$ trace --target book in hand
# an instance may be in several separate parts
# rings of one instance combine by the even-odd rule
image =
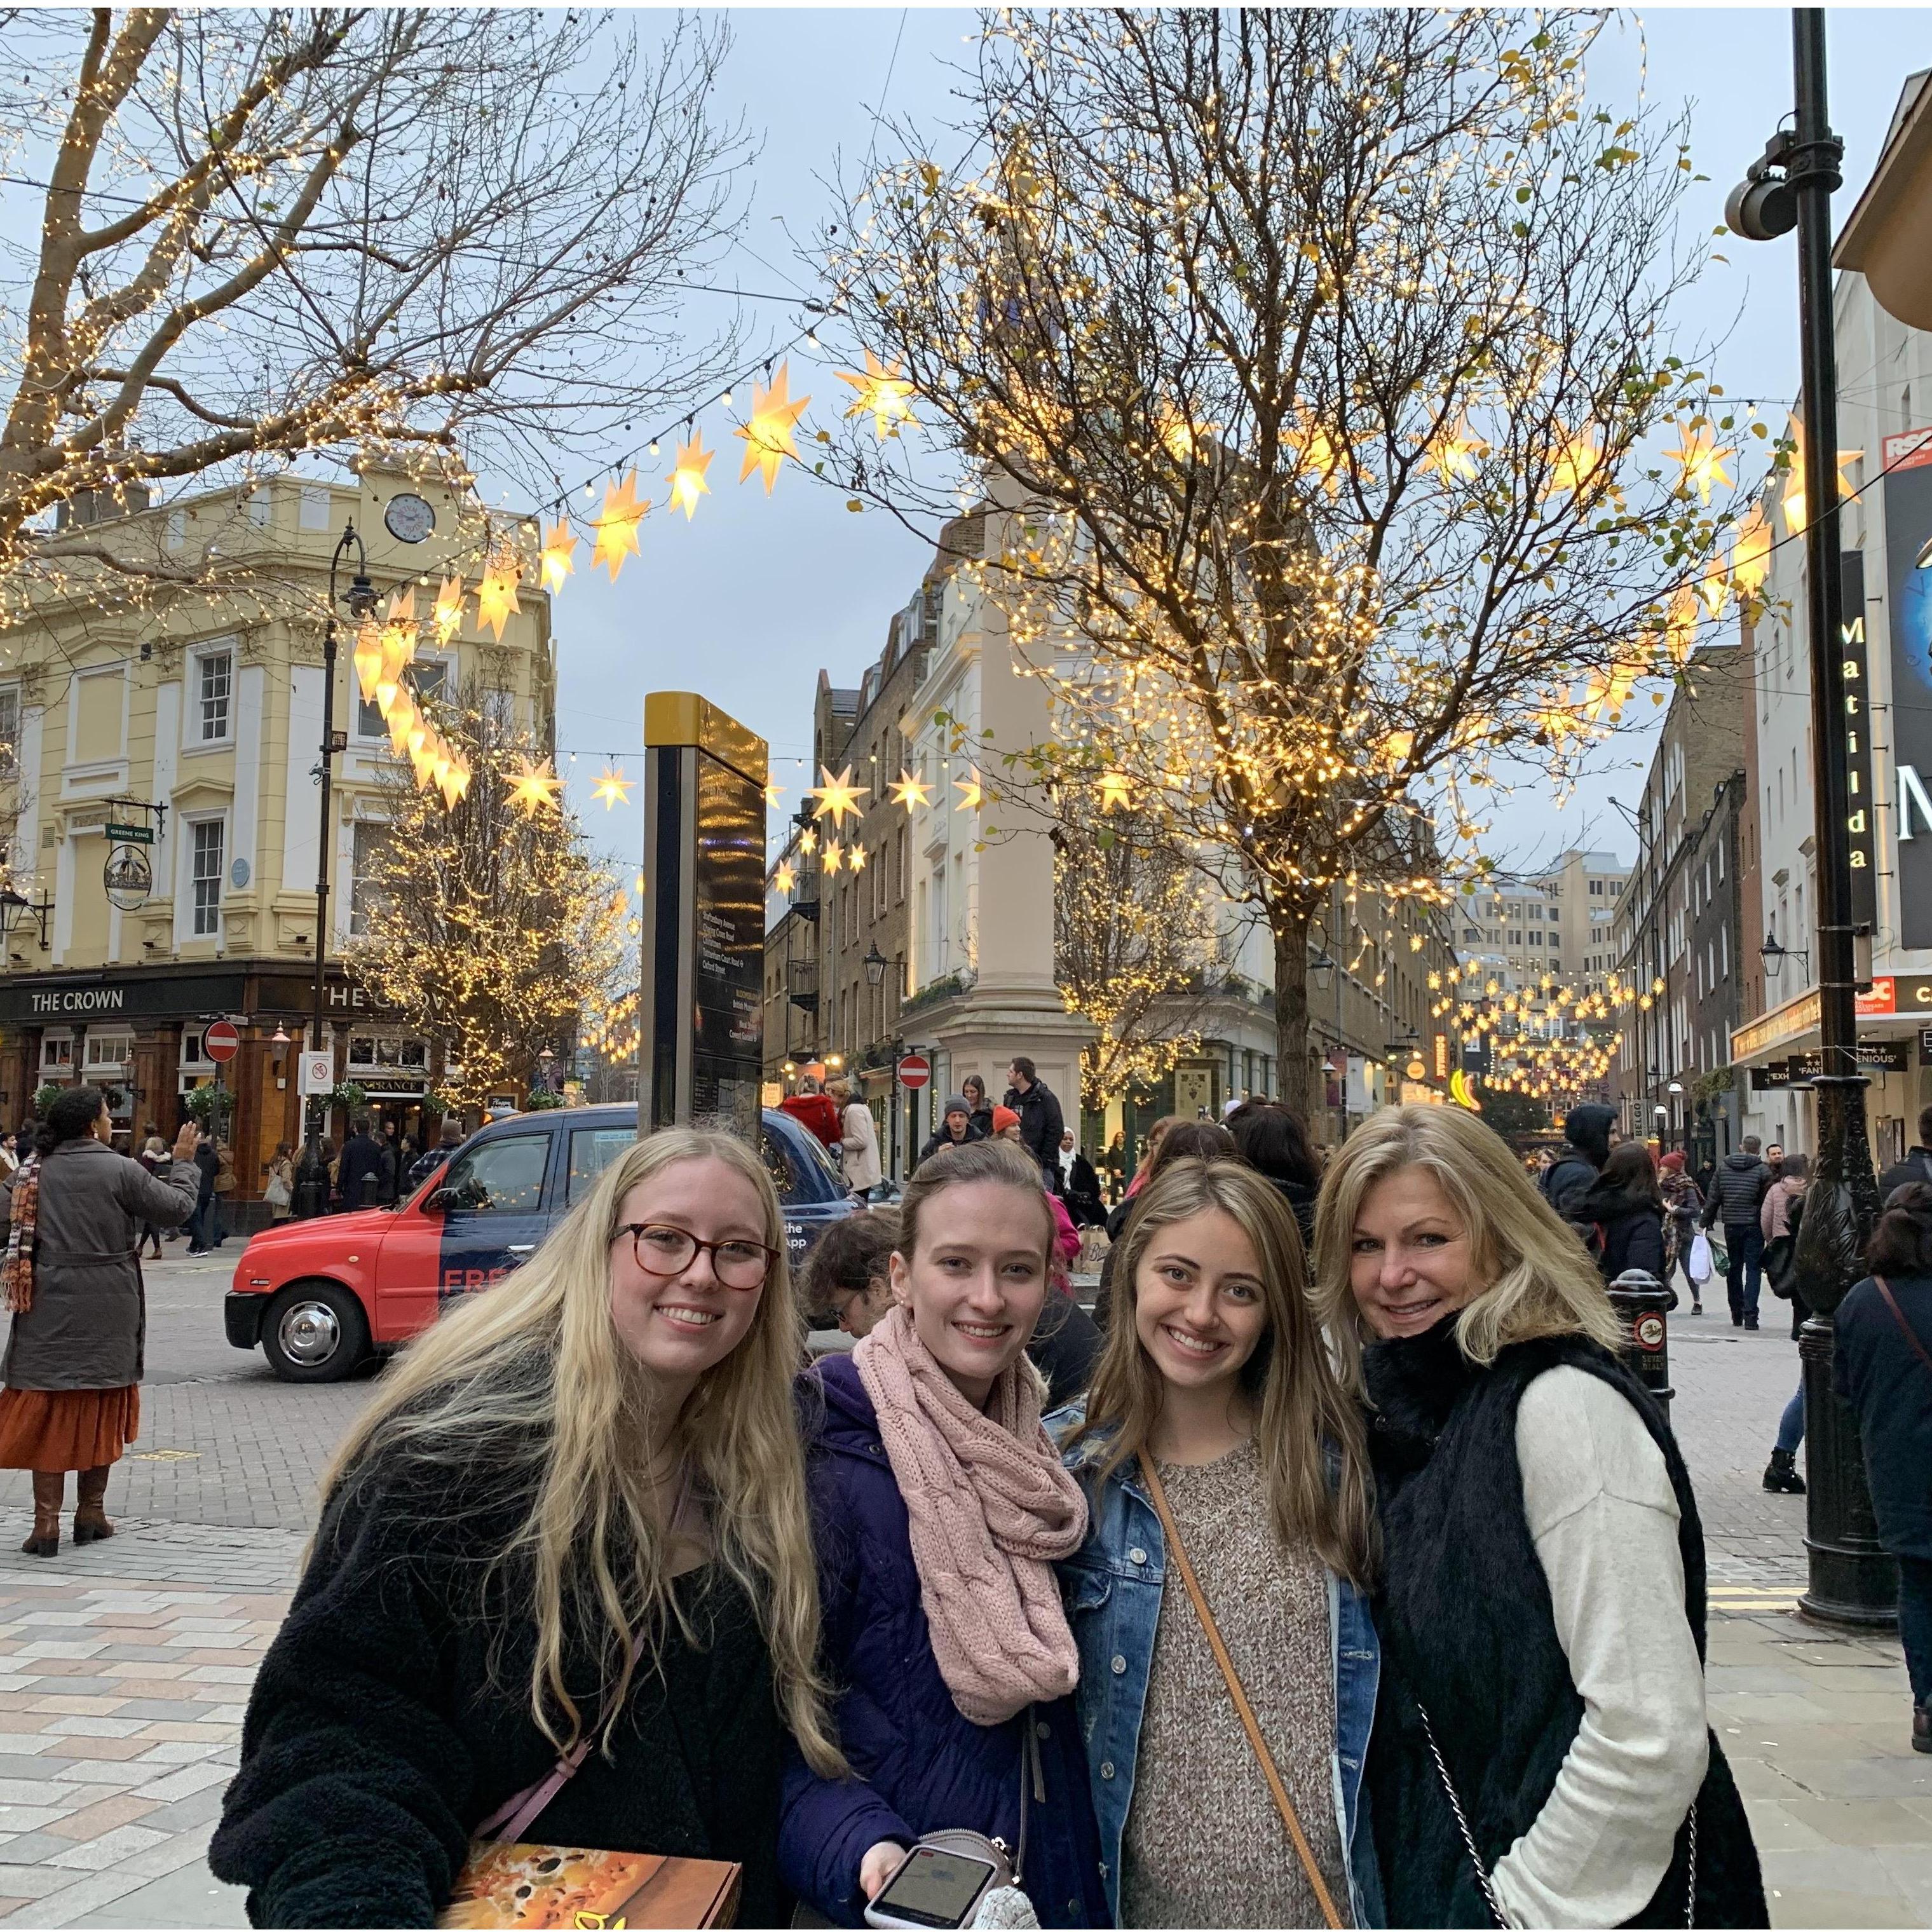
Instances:
[[[683,1857],[524,1844],[476,1845],[458,1877],[449,1905],[437,1922],[441,1927],[468,1928],[566,1928],[566,1932],[636,1932],[638,1928],[726,1927],[734,1922],[741,1871],[736,1864]]]

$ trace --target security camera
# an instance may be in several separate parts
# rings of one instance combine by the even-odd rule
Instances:
[[[1732,232],[1747,239],[1768,242],[1790,231],[1797,224],[1796,200],[1784,172],[1793,142],[1788,130],[1779,130],[1768,142],[1762,155],[1748,166],[1745,178],[1731,190],[1725,205],[1725,223]]]

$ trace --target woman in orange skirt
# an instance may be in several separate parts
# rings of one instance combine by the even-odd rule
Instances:
[[[192,1160],[198,1132],[190,1124],[181,1130],[169,1173],[157,1176],[112,1148],[109,1108],[100,1089],[82,1084],[63,1094],[50,1106],[34,1154],[14,1175],[5,1261],[0,1276],[12,1323],[0,1377],[0,1466],[33,1472],[34,1523],[22,1550],[41,1557],[57,1554],[67,1471],[79,1472],[73,1538],[77,1544],[112,1534],[103,1507],[110,1467],[137,1433],[145,1340],[145,1300],[136,1246],[142,1222],[175,1226],[192,1214],[200,1177]]]

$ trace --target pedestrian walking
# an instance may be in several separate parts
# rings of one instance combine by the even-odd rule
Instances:
[[[789,1747],[830,1778],[843,1768],[820,1700],[814,1563],[791,1387],[797,1346],[780,1204],[758,1154],[730,1136],[669,1130],[634,1144],[609,1165],[530,1259],[500,1286],[454,1308],[393,1363],[325,1475],[323,1513],[293,1604],[254,1682],[238,1771],[208,1854],[216,1876],[248,1886],[250,1921],[272,1925],[434,1924],[472,1840],[498,1828],[511,1840],[736,1861],[743,1866],[739,1922],[778,1926],[790,1910],[775,1867],[782,1752]]]
[[[1321,1173],[1318,1160],[1298,1118],[1288,1108],[1274,1103],[1246,1102],[1230,1114],[1226,1124],[1240,1157],[1270,1181],[1292,1209],[1305,1248],[1312,1243]]]
[[[437,1144],[420,1156],[406,1172],[406,1188],[412,1192],[428,1179],[436,1169],[452,1159],[466,1139],[460,1117],[453,1113],[442,1115]]]
[[[1376,1615],[1384,1665],[1366,1776],[1390,1925],[1766,1925],[1763,1886],[1741,1799],[1706,1717],[1704,1544],[1689,1478],[1660,1408],[1618,1361],[1619,1330],[1594,1270],[1529,1183],[1502,1138],[1461,1109],[1407,1106],[1372,1116],[1336,1154],[1318,1218],[1316,1297],[1348,1377],[1360,1376],[1375,1420],[1370,1436],[1384,1546]]]
[[[295,1174],[291,1143],[279,1142],[270,1160],[263,1166],[266,1179],[263,1196],[269,1210],[272,1223],[278,1223],[292,1218],[293,1212]]]
[[[22,1551],[43,1558],[58,1554],[67,1471],[78,1472],[72,1536],[77,1544],[112,1535],[104,1504],[111,1467],[138,1434],[146,1310],[136,1235],[143,1221],[174,1223],[193,1210],[200,1179],[192,1160],[196,1130],[183,1126],[166,1177],[153,1176],[111,1148],[112,1120],[101,1090],[85,1084],[65,1090],[51,1103],[32,1153],[15,1178],[4,1274],[6,1304],[12,1318],[0,1380],[0,1467],[32,1471],[34,1523]]]
[[[1101,1163],[1106,1176],[1108,1204],[1110,1207],[1118,1203],[1124,1186],[1126,1160],[1124,1128],[1117,1128],[1107,1143]]]
[[[194,1258],[208,1253],[213,1244],[217,1210],[214,1189],[220,1168],[219,1151],[212,1136],[204,1132],[197,1134],[192,1157],[198,1174],[197,1195],[189,1226],[188,1257]]]
[[[1702,1314],[1702,1280],[1692,1272],[1690,1263],[1697,1232],[1695,1222],[1705,1203],[1696,1184],[1685,1172],[1685,1156],[1681,1150],[1672,1150],[1663,1156],[1660,1166],[1660,1188],[1665,1208],[1666,1258],[1664,1285],[1674,1288],[1674,1276],[1681,1270],[1690,1292],[1692,1314]]]
[[[1540,1188],[1544,1198],[1561,1219],[1576,1223],[1576,1205],[1593,1184],[1609,1156],[1616,1119],[1616,1109],[1604,1104],[1585,1102],[1570,1108],[1564,1123],[1564,1148],[1544,1174]]]
[[[1666,1273],[1664,1226],[1664,1204],[1648,1146],[1642,1142],[1627,1141],[1611,1150],[1599,1174],[1573,1208],[1573,1216],[1600,1231],[1595,1264],[1606,1284],[1630,1270],[1642,1270],[1664,1284]]]
[[[788,1758],[778,1850],[784,1880],[811,1908],[838,1924],[855,1926],[910,1847],[927,1832],[967,1830],[999,1839],[1022,1868],[1025,1893],[1046,1927],[1109,1924],[1084,1750],[1072,1701],[1078,1660],[1052,1566],[1080,1547],[1088,1525],[1084,1498],[1041,1426],[1038,1380],[1022,1355],[1046,1299],[1054,1228],[1034,1166],[1001,1144],[958,1144],[920,1168],[900,1203],[901,1243],[891,1262],[895,1308],[850,1353],[823,1358],[804,1379],[808,1476],[818,1547],[825,1672],[837,1686],[837,1735],[854,1776],[829,1777],[795,1751]]]
[[[372,1131],[370,1116],[363,1113],[352,1118],[350,1138],[345,1142],[340,1158],[338,1181],[341,1211],[354,1211],[364,1206],[364,1177],[374,1180],[376,1198],[380,1199],[383,1165],[383,1150]]]
[[[1289,1202],[1269,1179],[1237,1160],[1170,1162],[1144,1192],[1123,1246],[1119,1312],[1085,1402],[1048,1419],[1088,1498],[1088,1535],[1060,1572],[1081,1664],[1076,1695],[1113,1923],[1124,1926],[1374,1925],[1383,1923],[1379,1876],[1359,1796],[1380,1666],[1366,1594],[1372,1534],[1363,1419],[1338,1381],[1306,1299],[1303,1249]],[[1264,1751],[1308,1849],[1305,1862],[1256,1759]],[[1244,1732],[1234,1685],[1256,1716],[1259,1744]],[[1221,1664],[1208,1635],[1210,1622],[1226,1649]]]
[[[1914,1750],[1932,1754],[1932,1184],[1910,1181],[1891,1194],[1867,1250],[1870,1274],[1850,1289],[1834,1316],[1833,1387],[1857,1415],[1879,1542],[1897,1559],[1899,1574],[1898,1627],[1912,1699],[1910,1740]]]
[[[1719,1166],[1706,1198],[1702,1223],[1707,1229],[1722,1220],[1728,1260],[1726,1282],[1733,1327],[1757,1330],[1763,1241],[1759,1213],[1773,1176],[1761,1156],[1760,1138],[1747,1135]]]
[[[984,1078],[976,1072],[964,1076],[960,1090],[967,1103],[971,1139],[992,1138],[993,1105],[988,1097]]]
[[[1028,1057],[1015,1056],[1008,1069],[1009,1086],[1004,1103],[1020,1115],[1022,1142],[1042,1171],[1057,1174],[1057,1154],[1064,1129],[1060,1103],[1052,1091],[1038,1079],[1034,1063]]]
[[[158,1177],[172,1165],[168,1144],[158,1132],[149,1132],[137,1157],[140,1164],[151,1177]],[[162,1223],[153,1221],[143,1221],[138,1232],[135,1258],[138,1261],[151,1241],[155,1259],[164,1258]],[[172,1239],[174,1229],[169,1228],[169,1238]]]
[[[827,1093],[838,1112],[841,1125],[840,1144],[843,1159],[842,1170],[846,1185],[862,1198],[881,1184],[884,1177],[874,1116],[869,1106],[856,1096],[850,1082],[842,1080],[831,1083]]]
[[[1886,1168],[1878,1179],[1879,1198],[1883,1204],[1898,1188],[1916,1181],[1932,1184],[1932,1103],[1922,1108],[1918,1118],[1918,1142],[1898,1162]]]
[[[944,1147],[962,1145],[990,1136],[991,1114],[988,1112],[988,1133],[982,1136],[974,1130],[970,1100],[962,1094],[947,1095],[942,1108],[940,1124],[921,1147],[915,1167]]]
[[[837,1107],[823,1090],[818,1078],[809,1073],[800,1074],[795,1092],[782,1100],[779,1109],[797,1120],[835,1155],[839,1151],[844,1130]]]

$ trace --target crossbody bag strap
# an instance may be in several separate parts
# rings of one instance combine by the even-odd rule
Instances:
[[[1898,1304],[1889,1285],[1882,1276],[1875,1274],[1873,1277],[1875,1286],[1910,1346],[1929,1371],[1932,1371],[1932,1357],[1910,1324]]]
[[[1328,1928],[1340,1928],[1342,1922],[1242,1686],[1232,1661],[1186,1554],[1151,1456],[1143,1451],[1138,1460],[1141,1474],[1161,1524],[1168,1555],[1179,1572],[1200,1626],[1224,1678],[1232,1702],[1276,1808],[1309,1880]]]

